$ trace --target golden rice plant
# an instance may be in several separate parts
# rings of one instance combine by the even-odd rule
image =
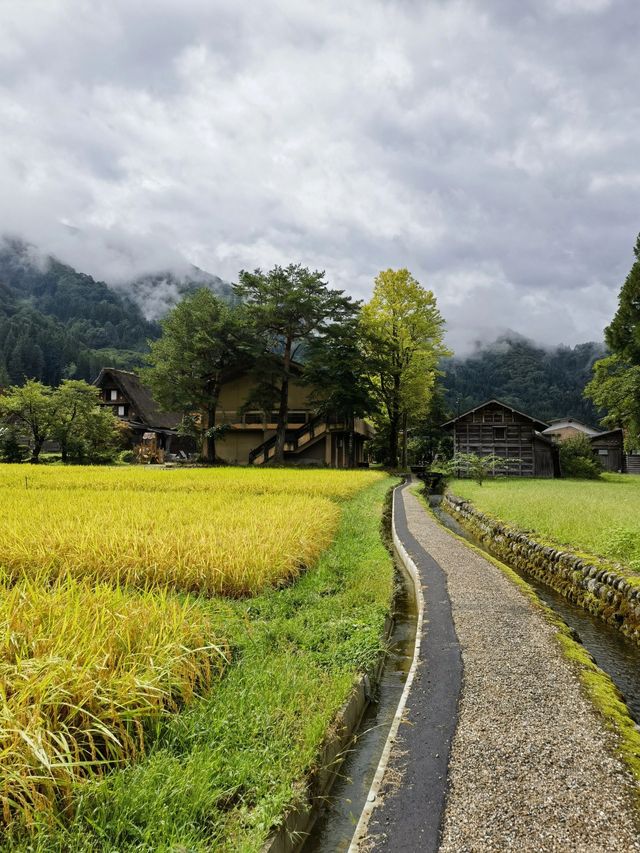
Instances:
[[[91,775],[99,774],[143,754],[148,726],[166,712],[175,711],[222,673],[228,654],[225,642],[212,635],[210,620],[198,605],[164,593],[138,594],[103,586],[93,587],[67,578],[49,586],[24,580],[0,591],[0,686],[2,702],[0,713],[0,800],[5,824],[17,818],[29,825],[36,811],[52,812],[54,808],[68,806],[73,785]]]
[[[319,496],[339,500],[346,500],[384,476],[381,472],[358,470],[318,470],[235,467],[210,469],[162,469],[150,466],[110,467],[57,467],[17,465],[0,465],[0,501],[3,488],[41,490],[73,490],[162,492],[212,492],[226,495],[275,494]]]
[[[266,587],[294,579],[303,567],[311,567],[333,538],[339,519],[339,506],[326,498],[278,494],[239,495],[234,493],[167,492],[163,493],[7,488],[0,495],[0,510],[3,520],[0,530],[0,569],[10,581],[26,577],[53,578],[70,574],[76,578],[140,588],[165,587],[208,595],[221,594],[237,597],[256,593]]]

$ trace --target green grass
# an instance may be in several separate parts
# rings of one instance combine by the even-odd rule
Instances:
[[[383,502],[392,480],[387,477],[345,502],[335,543],[322,555],[316,568],[292,586],[242,601],[203,600],[199,603],[229,639],[235,657],[226,677],[208,697],[199,700],[180,714],[158,723],[151,749],[142,762],[98,780],[78,784],[73,797],[73,818],[50,826],[43,818],[37,832],[21,836],[17,830],[9,841],[11,849],[37,851],[176,850],[257,851],[288,809],[303,799],[304,786],[335,715],[348,696],[358,673],[372,666],[380,655],[383,629],[393,590],[393,565],[380,535]]]
[[[469,480],[453,480],[448,490],[459,497],[468,499],[480,510],[520,528],[534,531],[551,541],[574,551],[590,553],[621,564],[635,572],[640,572],[640,477],[606,473],[601,481],[565,480],[542,480],[519,478],[508,478],[485,481],[483,487]]]

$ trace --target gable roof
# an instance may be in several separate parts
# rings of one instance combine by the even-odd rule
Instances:
[[[492,405],[497,405],[532,422],[535,426],[536,430],[541,432],[547,428],[548,424],[540,420],[518,410],[499,400],[492,398],[475,407],[468,410],[441,425],[443,427],[452,426],[454,423],[468,415]]]
[[[101,388],[107,375],[111,375],[135,407],[144,425],[158,429],[176,429],[181,420],[181,414],[163,412],[154,399],[149,388],[141,382],[139,376],[132,372],[114,368],[103,368],[93,384]]]
[[[596,434],[589,437],[591,441],[602,438],[611,437],[615,435],[621,437],[619,438],[624,439],[624,432],[622,428],[616,428],[601,432],[597,432]]]
[[[560,419],[556,419],[551,422],[549,427],[542,433],[550,434],[559,429],[572,428],[587,435],[592,436],[600,434],[600,431],[571,417]]]

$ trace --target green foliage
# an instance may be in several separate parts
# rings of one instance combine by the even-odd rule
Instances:
[[[492,398],[498,399],[517,409],[544,420],[570,416],[589,424],[596,424],[601,415],[599,402],[595,405],[583,396],[584,385],[590,380],[593,363],[607,353],[602,344],[590,343],[580,344],[572,348],[563,346],[552,350],[544,349],[521,337],[512,333],[489,344],[485,344],[469,357],[443,360],[442,367],[446,392],[446,401],[452,417]]]
[[[635,261],[620,292],[618,309],[611,323],[605,330],[605,338],[614,354],[599,361],[594,366],[593,377],[585,389],[585,395],[608,412],[602,423],[610,428],[622,427],[625,431],[625,444],[628,450],[635,450],[640,447],[640,234],[634,247]]]
[[[602,420],[602,424],[611,429],[621,427],[625,428],[625,445],[628,451],[632,451],[640,447],[640,364],[634,365],[621,356],[613,355],[597,362],[594,366],[593,377],[585,389],[585,394],[592,399],[594,403],[607,411],[607,415]]]
[[[135,303],[101,283],[49,257],[42,262],[34,260],[30,247],[18,241],[6,240],[0,243],[0,384],[21,384],[29,377],[55,387],[64,378],[93,379],[106,362],[114,366],[131,367],[146,347],[146,339],[158,336],[158,326],[145,320]],[[95,352],[110,348],[111,357],[107,359]]]
[[[520,463],[520,459],[491,455],[480,455],[473,453],[456,453],[447,467],[456,470],[460,470],[462,474],[470,478],[480,486],[489,477],[495,477],[497,468],[501,473]]]
[[[359,333],[359,325],[357,319],[332,324],[322,336],[315,336],[308,345],[305,357],[303,380],[309,387],[309,401],[318,413],[326,416],[335,415],[348,424],[356,418],[363,418],[375,411],[377,406]]]
[[[20,441],[15,429],[6,425],[0,428],[0,460],[7,463],[19,463],[25,460],[29,452],[27,447]]]
[[[332,326],[350,320],[357,310],[357,305],[341,291],[329,288],[324,272],[311,270],[298,264],[291,264],[286,267],[276,266],[266,274],[257,268],[254,272],[241,271],[238,284],[234,288],[236,294],[245,304],[250,322],[260,344],[260,351],[255,366],[256,386],[250,402],[257,404],[266,411],[274,406],[278,407],[277,438],[274,461],[283,462],[288,412],[289,383],[294,369],[293,362],[314,339],[325,337]]]
[[[598,479],[602,473],[601,467],[594,458],[591,444],[587,436],[580,434],[566,439],[561,443],[559,449],[561,474],[565,477],[584,479]]]
[[[605,339],[611,350],[625,359],[633,365],[640,365],[640,234],[634,248],[635,261],[619,293],[619,300],[617,312],[609,325],[605,330]]]
[[[438,310],[433,292],[423,288],[407,269],[388,270],[379,273],[376,278],[373,297],[362,309],[361,330],[371,383],[379,408],[377,426],[388,439],[384,461],[394,468],[399,462],[399,438],[402,430],[406,441],[408,428],[427,417],[438,375],[437,364],[441,357],[449,354],[443,344],[444,321]],[[403,447],[401,465],[406,468],[407,456]]]
[[[120,440],[116,418],[108,411],[98,406],[99,389],[81,380],[66,380],[56,389],[34,380],[27,380],[23,386],[10,386],[0,400],[0,425],[16,440],[23,435],[30,445],[32,463],[39,463],[43,445],[47,441],[56,441],[60,444],[63,461],[104,462],[113,460],[120,446]],[[15,443],[10,449],[12,457],[16,455]],[[18,457],[7,461],[22,461]]]
[[[609,531],[608,535],[604,541],[604,546],[607,552],[612,555],[615,559],[628,566],[636,571],[640,572],[640,531],[635,527],[622,527],[618,526]]]
[[[141,372],[142,379],[152,390],[154,397],[165,410],[182,412],[184,417],[182,432],[197,436],[203,444],[204,458],[209,462],[216,462],[216,441],[215,416],[220,392],[226,373],[232,368],[250,365],[254,356],[255,342],[243,308],[226,304],[204,287],[184,298],[162,321],[162,336],[152,343],[148,361],[151,367]],[[199,419],[193,419],[194,412],[200,413]]]

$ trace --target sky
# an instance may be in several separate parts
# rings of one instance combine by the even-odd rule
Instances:
[[[598,340],[615,310],[617,293],[633,261],[632,249],[640,227],[640,4],[635,0],[273,0],[0,0],[0,232],[20,236],[82,270],[113,284],[162,269],[184,270],[189,262],[233,282],[240,270],[295,262],[326,271],[329,283],[367,300],[379,269],[406,267],[435,294],[447,323],[449,344],[460,354],[510,328],[546,345]]]

